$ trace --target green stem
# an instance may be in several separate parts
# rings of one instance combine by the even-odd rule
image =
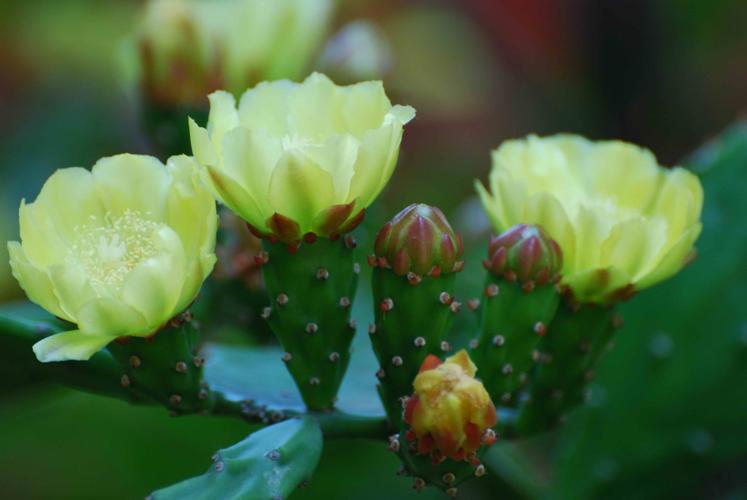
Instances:
[[[9,371],[27,379],[56,382],[81,390],[120,399],[132,403],[145,403],[154,404],[153,400],[134,400],[132,393],[121,385],[121,366],[107,349],[96,354],[88,361],[76,361],[49,363],[41,363],[36,360],[31,347],[35,342],[46,336],[69,329],[68,325],[51,317],[43,320],[33,320],[17,315],[0,313],[0,345],[4,358],[13,361],[3,365],[3,373]],[[343,439],[356,438],[380,440],[385,438],[390,434],[385,416],[373,416],[355,415],[336,410],[329,412],[310,412],[319,422],[325,437],[329,439]],[[240,418],[250,423],[269,424],[305,414],[296,410],[271,409],[255,402],[232,400],[219,391],[212,391],[213,401],[210,415]],[[509,435],[516,419],[515,411],[499,407],[499,433]]]
[[[221,393],[215,392],[216,399],[211,413],[214,415],[240,418],[250,423],[269,424],[287,419],[304,415],[310,415],[317,419],[325,437],[329,439],[359,438],[378,439],[383,439],[389,434],[386,419],[382,416],[367,416],[350,414],[336,410],[329,412],[312,412],[308,413],[291,410],[270,409],[252,402],[231,400]]]

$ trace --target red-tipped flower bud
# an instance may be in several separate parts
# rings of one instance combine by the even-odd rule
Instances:
[[[383,258],[399,276],[412,272],[422,276],[427,274],[438,276],[441,272],[446,273],[459,271],[462,267],[461,257],[463,252],[461,237],[455,233],[443,214],[438,208],[422,204],[412,204],[398,214],[379,231],[375,244],[376,257]]]
[[[461,460],[477,461],[475,454],[482,444],[490,445],[495,441],[495,434],[490,430],[497,422],[496,409],[488,393],[481,382],[475,378],[476,368],[464,349],[446,359],[443,363],[434,355],[427,356],[421,366],[420,371],[413,383],[415,392],[408,400],[404,414],[405,423],[412,426],[407,438],[416,440],[418,454],[431,454],[435,462],[445,458]]]
[[[488,250],[488,259],[484,261],[485,267],[494,274],[510,280],[518,279],[523,284],[530,283],[540,285],[557,280],[562,267],[562,252],[558,244],[539,226],[520,224],[491,239]]]

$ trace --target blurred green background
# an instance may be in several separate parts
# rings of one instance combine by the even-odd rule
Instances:
[[[327,40],[361,18],[372,23],[382,40],[375,66],[394,102],[413,105],[419,113],[405,133],[398,170],[360,231],[364,249],[370,232],[405,205],[416,201],[439,205],[465,237],[472,271],[477,269],[488,227],[471,190],[473,179],[487,177],[490,150],[509,137],[570,131],[596,138],[621,138],[651,148],[665,166],[684,162],[701,174],[707,195],[699,258],[676,279],[640,296],[622,308],[627,322],[614,351],[603,359],[589,405],[573,414],[559,433],[507,448],[494,459],[492,475],[467,487],[465,498],[525,496],[559,498],[747,498],[747,203],[744,192],[747,169],[747,125],[736,123],[747,107],[747,3],[742,0],[346,0],[338,2]],[[0,240],[17,239],[17,209],[21,198],[34,199],[46,177],[58,167],[91,166],[97,158],[125,151],[156,154],[138,123],[138,109],[122,72],[122,40],[133,30],[142,1],[42,0],[31,2],[0,1]],[[162,408],[129,407],[121,402],[2,375],[0,382],[0,482],[3,498],[134,498],[207,469],[211,453],[244,437],[253,429],[238,420],[198,417],[170,418]],[[327,444],[316,477],[293,498],[406,498],[414,495],[408,479],[396,477],[397,462],[383,444],[369,441],[338,441]],[[23,299],[7,265],[5,245],[0,246],[0,302]],[[320,55],[310,64],[344,80],[352,69]],[[483,281],[479,273],[460,275],[464,297]],[[508,493],[494,471],[500,471],[514,487]],[[691,152],[726,129],[695,156]],[[438,492],[428,490],[419,497],[438,498]],[[365,337],[357,350],[368,349]]]

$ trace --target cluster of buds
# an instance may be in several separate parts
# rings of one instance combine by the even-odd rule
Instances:
[[[497,423],[496,408],[482,383],[475,378],[476,368],[466,351],[462,350],[443,361],[431,354],[425,359],[413,384],[415,392],[406,402],[403,419],[410,428],[406,435],[417,454],[430,454],[433,463],[437,464],[449,458],[458,461],[466,460],[476,467],[480,464],[476,453],[482,445],[492,445],[496,440],[496,434],[492,429]]]
[[[439,276],[442,272],[446,273],[462,271],[464,263],[461,259],[463,248],[461,237],[455,233],[441,211],[437,208],[422,204],[412,204],[399,213],[393,220],[385,224],[379,232],[375,242],[375,255],[369,258],[369,263],[377,267],[392,268],[395,274],[408,276],[411,281],[418,281],[421,276]]]
[[[491,238],[488,249],[488,259],[483,261],[484,267],[496,276],[501,276],[508,281],[519,281],[527,291],[531,291],[535,285],[541,285],[557,282],[562,265],[562,253],[558,244],[546,234],[540,226],[519,224],[497,236]]]

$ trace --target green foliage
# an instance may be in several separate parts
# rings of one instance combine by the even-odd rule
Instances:
[[[356,289],[358,275],[353,256],[354,240],[350,237],[333,240],[321,237],[315,242],[290,247],[284,244],[263,242],[270,259],[263,267],[265,282],[272,303],[266,311],[271,328],[280,341],[286,353],[284,360],[299,389],[307,407],[312,410],[331,410],[350,359],[350,347],[355,331],[355,323],[350,321],[350,310]]]
[[[212,457],[213,463],[206,473],[152,493],[154,500],[187,499],[192,500],[222,498],[260,499],[264,500],[285,498],[297,488],[309,480],[318,463],[323,445],[321,432],[315,418],[305,417],[276,424],[251,434],[248,438],[228,448],[220,450]]]
[[[478,374],[495,403],[504,406],[516,406],[519,391],[526,382],[538,357],[537,347],[557,309],[559,296],[552,283],[537,286],[527,293],[519,283],[507,281],[488,272],[482,309],[482,319],[477,344],[471,351],[472,358],[478,368]]]
[[[590,404],[572,418],[563,432],[554,496],[565,498],[632,498],[737,497],[747,494],[744,475],[747,452],[747,398],[744,391],[747,378],[747,337],[744,310],[747,299],[747,205],[742,180],[747,178],[747,123],[737,124],[698,151],[686,164],[701,176],[705,192],[704,231],[697,244],[699,257],[676,278],[639,296],[621,308],[626,325],[616,338],[616,347],[600,365]]]
[[[413,381],[425,357],[429,354],[441,355],[450,348],[445,341],[454,313],[450,307],[453,298],[456,273],[443,274],[438,277],[424,276],[418,284],[411,284],[406,276],[396,275],[391,269],[375,268],[372,277],[375,323],[368,331],[373,349],[380,364],[378,389],[390,422],[395,429],[401,420],[402,408],[400,398],[411,395]]]

